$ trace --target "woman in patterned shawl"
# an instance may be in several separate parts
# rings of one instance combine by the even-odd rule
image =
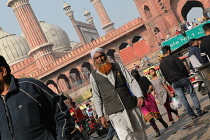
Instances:
[[[153,90],[153,87],[150,81],[145,77],[140,75],[137,70],[132,70],[131,75],[136,79],[139,84],[141,89],[144,94],[145,101],[144,105],[142,105],[139,107],[142,112],[142,113],[144,116],[144,118],[145,122],[149,122],[156,132],[156,134],[155,138],[160,136],[160,132],[159,129],[156,124],[154,118],[155,118],[161,122],[159,123],[163,123],[162,124],[166,129],[168,128],[168,124],[163,120],[161,115],[159,111],[156,103],[154,98],[152,94]]]

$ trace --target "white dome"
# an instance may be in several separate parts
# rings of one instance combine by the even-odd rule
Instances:
[[[29,47],[24,37],[13,35],[15,34],[10,34],[4,31],[0,30],[0,55],[2,55],[6,60],[9,65],[12,65],[19,62],[28,57]]]
[[[64,30],[57,26],[43,22],[43,21],[38,22],[40,23],[41,27],[47,38],[49,42],[49,43],[54,44],[53,49],[53,51],[68,51],[72,49],[70,45],[70,41],[68,37],[68,36]]]

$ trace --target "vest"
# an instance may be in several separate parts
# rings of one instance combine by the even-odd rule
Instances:
[[[133,107],[137,106],[137,101],[136,97],[133,96],[129,89],[127,85],[127,82],[124,76],[118,63],[112,63],[112,70],[114,75],[115,81],[115,85],[112,85],[110,81],[105,77],[99,74],[95,71],[94,70],[92,74],[98,87],[105,110],[106,115],[110,115],[124,110],[125,109],[133,108]]]

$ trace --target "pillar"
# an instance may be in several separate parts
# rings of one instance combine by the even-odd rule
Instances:
[[[90,2],[92,2],[95,8],[97,13],[102,25],[102,29],[105,30],[106,33],[108,33],[114,30],[114,23],[112,22],[111,21],[101,1],[102,0],[90,0]]]
[[[54,57],[52,53],[52,49],[53,45],[48,43],[48,41],[36,17],[32,9],[30,3],[29,5],[29,0],[9,0],[7,4],[7,6],[12,8],[14,12],[22,30],[28,44],[30,48],[29,55],[30,56],[34,57],[35,60],[38,67],[40,68],[54,61]]]
[[[66,3],[64,3],[64,7],[63,10],[65,10],[66,14],[70,19],[76,31],[76,33],[77,33],[79,38],[82,45],[85,45],[86,43],[85,38],[83,36],[82,32],[80,30],[80,28],[79,28],[77,23],[74,17],[73,11],[74,12],[73,10],[72,10],[70,5]]]

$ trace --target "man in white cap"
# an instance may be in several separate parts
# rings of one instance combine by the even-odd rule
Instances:
[[[97,49],[92,50],[90,54],[92,59],[93,59],[96,70],[91,73],[90,80],[92,86],[93,100],[95,105],[96,111],[101,122],[104,127],[108,127],[108,123],[104,116],[103,109],[105,109],[105,113],[109,116],[110,121],[115,129],[120,140],[147,140],[145,129],[145,124],[143,120],[142,121],[142,116],[138,107],[138,105],[144,105],[144,101],[142,92],[137,82],[125,68],[122,64],[116,63],[110,63],[105,54],[104,49],[100,48],[95,48]]]

